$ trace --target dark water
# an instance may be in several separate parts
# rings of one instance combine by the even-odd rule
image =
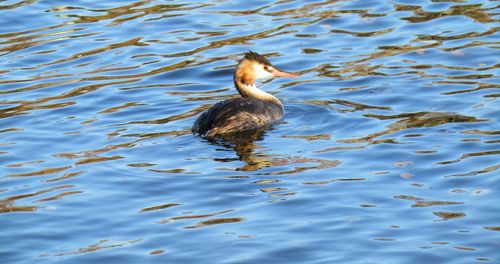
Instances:
[[[0,263],[483,263],[500,262],[499,160],[500,148],[499,57],[499,2],[482,0],[382,1],[70,1],[1,0],[0,11]],[[276,79],[263,82],[261,86],[281,99],[287,112],[284,120],[255,141],[235,144],[213,144],[191,135],[189,128],[199,113],[216,102],[238,95],[232,85],[232,70],[247,49],[266,55],[275,65],[301,75],[299,79]]]

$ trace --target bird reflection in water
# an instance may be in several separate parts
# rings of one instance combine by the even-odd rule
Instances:
[[[255,152],[256,149],[261,148],[258,143],[264,139],[266,132],[273,128],[267,126],[261,128],[237,133],[229,134],[216,138],[206,138],[207,141],[216,146],[220,146],[226,149],[233,150],[237,156],[237,158],[225,159],[216,158],[217,161],[230,162],[237,160],[239,160],[245,163],[245,165],[236,169],[238,171],[253,171],[268,167],[275,165],[276,158],[273,158],[261,153]]]

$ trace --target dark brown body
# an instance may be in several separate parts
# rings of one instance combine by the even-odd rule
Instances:
[[[212,138],[230,134],[250,131],[259,129],[276,122],[282,119],[284,112],[281,105],[277,105],[271,102],[265,101],[259,99],[246,97],[226,100],[216,104],[201,114],[192,127],[192,132],[207,138]]]

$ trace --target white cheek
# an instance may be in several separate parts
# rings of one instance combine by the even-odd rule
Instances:
[[[255,73],[256,79],[260,79],[272,77],[273,75],[269,72],[265,70],[264,69],[262,66],[259,65],[255,67]]]

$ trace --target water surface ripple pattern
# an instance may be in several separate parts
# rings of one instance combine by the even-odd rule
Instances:
[[[500,2],[480,0],[367,1],[363,0],[191,1],[64,1],[0,0],[0,241],[0,263],[326,263],[465,263],[500,262],[500,213],[498,209],[500,182],[499,26]],[[302,76],[296,79],[269,79],[259,84],[285,103],[285,120],[252,140],[208,142],[190,134],[190,127],[200,113],[218,101],[238,96],[232,84],[233,67],[247,50],[258,51],[278,66]]]

